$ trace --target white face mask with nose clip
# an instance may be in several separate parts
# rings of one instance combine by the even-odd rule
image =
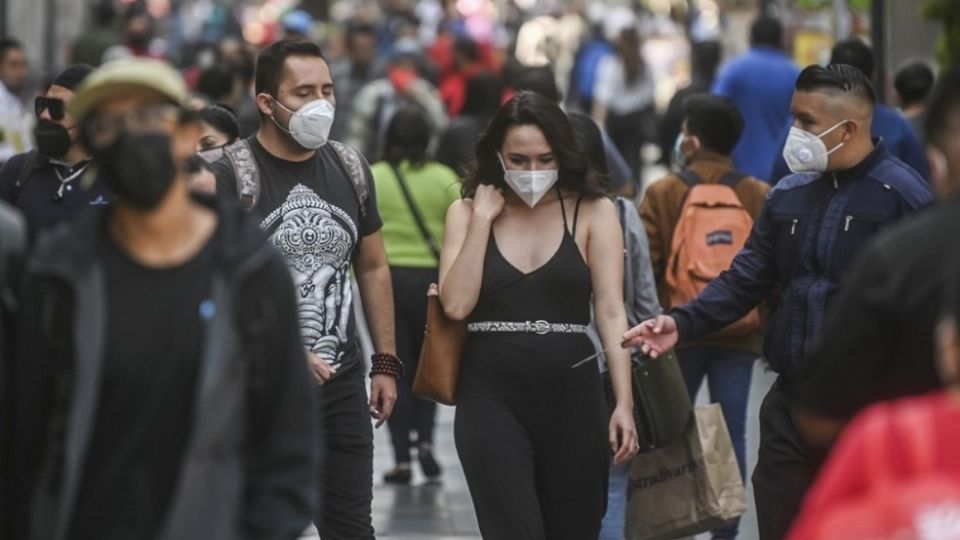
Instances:
[[[498,153],[498,157],[504,170],[504,180],[517,195],[532,209],[558,181],[558,169],[538,170],[534,171],[528,170],[507,170],[503,156]]]
[[[828,156],[843,146],[844,142],[840,143],[832,149],[828,150],[823,142],[822,138],[849,120],[843,120],[818,135],[791,125],[789,134],[783,152],[783,156],[790,170],[795,173],[807,173],[811,172],[820,173],[826,170],[828,162]]]
[[[302,147],[311,150],[319,148],[327,143],[330,131],[334,121],[335,110],[332,104],[325,99],[316,99],[305,104],[295,111],[292,111],[274,98],[271,98],[275,103],[292,115],[289,122],[289,129],[283,128],[272,115],[271,117],[278,128],[288,134]]]

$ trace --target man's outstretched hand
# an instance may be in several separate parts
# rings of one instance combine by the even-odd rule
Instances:
[[[660,355],[674,348],[678,342],[679,337],[676,323],[672,317],[665,315],[661,315],[655,318],[645,321],[626,332],[623,337],[622,347],[627,348],[639,347],[641,352],[651,358],[656,358]]]

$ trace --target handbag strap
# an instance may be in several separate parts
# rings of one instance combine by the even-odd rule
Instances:
[[[410,192],[404,177],[401,172],[399,165],[390,161],[390,165],[399,185],[404,198],[419,230],[430,251],[439,263],[440,257],[440,251],[439,247],[427,228],[422,215],[416,205]]]

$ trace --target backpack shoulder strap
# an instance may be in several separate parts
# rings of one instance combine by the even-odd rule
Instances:
[[[745,173],[734,171],[730,171],[723,176],[720,180],[719,183],[727,186],[733,189],[743,180],[749,176]]]
[[[224,152],[230,162],[234,172],[238,198],[241,209],[249,211],[253,209],[259,199],[261,188],[260,172],[256,162],[249,141],[245,139],[239,139],[238,141],[225,147]]]
[[[352,147],[333,140],[327,142],[335,152],[341,168],[351,181],[359,204],[359,214],[361,221],[366,216],[366,204],[369,198],[371,181],[369,165],[360,153]]]
[[[38,162],[39,156],[37,149],[33,149],[26,153],[26,154],[19,170],[17,178],[14,185],[14,200],[17,200],[25,187],[29,182]]]
[[[689,187],[693,187],[701,183],[700,177],[695,173],[688,169],[680,171],[676,175]]]

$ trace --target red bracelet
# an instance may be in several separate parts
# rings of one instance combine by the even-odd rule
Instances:
[[[404,373],[404,365],[396,355],[385,353],[376,353],[371,356],[371,366],[370,375],[371,379],[375,375],[389,375],[401,380]]]

